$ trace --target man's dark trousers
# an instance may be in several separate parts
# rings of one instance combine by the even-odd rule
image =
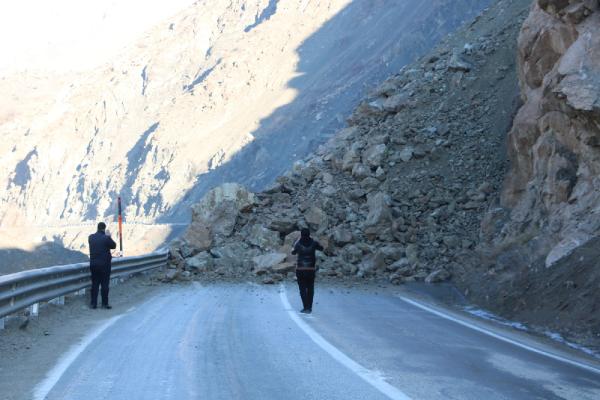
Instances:
[[[312,310],[313,300],[314,294],[315,270],[297,270],[296,273],[297,279],[304,310]]]
[[[102,303],[103,307],[108,305],[109,288],[111,269],[110,271],[110,267],[102,266],[90,266],[92,283],[91,290],[91,305],[96,308],[97,304],[97,300],[99,288],[100,288]]]

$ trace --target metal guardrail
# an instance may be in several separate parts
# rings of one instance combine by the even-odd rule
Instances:
[[[54,299],[87,288],[91,286],[89,262],[37,269],[0,276],[0,319],[37,303]],[[113,258],[111,279],[125,277],[145,271],[167,265],[168,251],[159,251],[148,255],[120,258]]]

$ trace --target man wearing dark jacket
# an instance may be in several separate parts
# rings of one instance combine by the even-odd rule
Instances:
[[[314,291],[314,284],[316,272],[316,250],[323,251],[323,247],[316,241],[311,238],[309,229],[305,228],[301,230],[301,237],[295,242],[292,254],[297,256],[297,263],[296,272],[297,280],[303,305],[302,313],[310,314],[312,310]]]
[[[97,309],[97,301],[99,286],[101,289],[102,307],[108,309],[112,308],[108,302],[109,286],[111,270],[111,258],[112,260],[111,249],[116,249],[116,244],[112,239],[109,231],[106,230],[106,223],[100,222],[97,227],[97,232],[89,236],[88,239],[90,254],[90,267],[92,284],[91,291],[91,308]]]

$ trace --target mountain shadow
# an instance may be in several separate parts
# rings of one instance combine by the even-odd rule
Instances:
[[[55,241],[43,243],[37,246],[31,251],[15,248],[0,248],[0,275],[9,274],[32,269],[83,262],[89,260],[88,256],[83,253],[65,248],[61,243]]]
[[[255,191],[263,189],[277,177],[290,168],[295,161],[302,159],[344,126],[345,120],[371,88],[434,47],[440,39],[477,15],[489,4],[491,0],[438,0],[427,2],[419,0],[354,0],[304,41],[297,49],[299,60],[296,77],[288,81],[288,87],[294,89],[297,94],[293,101],[277,109],[269,116],[261,120],[259,128],[252,132],[254,140],[225,163],[197,177],[197,182],[169,212],[160,218],[159,222],[189,222],[190,206],[196,202],[209,190],[225,182],[238,182]],[[260,23],[268,24],[269,20],[265,19]]]

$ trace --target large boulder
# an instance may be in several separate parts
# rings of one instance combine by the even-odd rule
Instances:
[[[360,262],[363,258],[363,253],[361,249],[357,245],[353,244],[348,244],[342,249],[340,253],[343,259],[347,262],[353,264]]]
[[[350,149],[344,154],[341,165],[341,169],[345,171],[351,171],[356,163],[359,162],[360,158],[359,154],[354,150]]]
[[[280,247],[281,243],[278,232],[268,229],[261,225],[254,225],[249,231],[246,241],[254,246],[258,247],[264,250],[274,250]]]
[[[551,267],[571,254],[577,249],[592,239],[591,236],[583,233],[579,233],[570,236],[560,242],[555,246],[552,249],[548,254],[545,259],[545,264],[546,268]]]
[[[318,231],[322,229],[327,228],[329,219],[326,213],[321,209],[315,206],[311,206],[304,214],[304,218],[309,227],[313,231]]]
[[[168,269],[164,274],[161,279],[164,282],[172,282],[177,279],[178,279],[180,275],[180,271],[176,269]]]
[[[399,157],[403,162],[407,162],[411,160],[413,157],[414,151],[415,151],[414,147],[410,146],[406,146],[402,148],[402,149],[399,153]]]
[[[279,192],[278,193],[274,193],[271,197],[273,203],[276,204],[286,204],[290,203],[291,199],[291,197],[289,193]]]
[[[186,241],[182,239],[176,239],[169,245],[170,258],[178,260],[184,259],[190,257],[194,254],[194,248]],[[197,250],[200,251],[202,250]]]
[[[415,273],[415,268],[413,264],[406,258],[402,258],[391,264],[385,268],[389,271],[397,273],[403,276],[409,276]]]
[[[282,248],[286,250],[284,251],[290,253],[293,249],[294,244],[300,237],[301,236],[299,231],[295,231],[291,233],[290,233],[285,236],[283,246]]]
[[[406,92],[402,92],[392,96],[384,100],[382,104],[382,108],[386,111],[392,113],[396,113],[400,111],[404,108],[410,105],[410,93]]]
[[[455,50],[452,54],[448,63],[448,69],[451,71],[455,71],[468,72],[472,70],[474,66],[469,62],[462,58],[459,51]]]
[[[192,248],[196,251],[205,251],[211,248],[213,244],[213,236],[212,238],[210,227],[204,224],[192,222],[188,228],[185,237],[184,244],[187,246]],[[181,248],[184,249],[183,245]]]
[[[387,264],[390,264],[397,260],[401,258],[405,255],[405,248],[399,245],[395,244],[391,244],[381,248],[380,251],[384,254]]]
[[[357,162],[352,169],[352,175],[355,179],[360,180],[361,180],[369,176],[371,172],[370,168],[369,168],[363,164],[358,163]]]
[[[214,210],[219,208],[223,203],[232,203],[238,212],[245,212],[249,211],[257,204],[257,200],[255,194],[248,191],[242,185],[235,183],[226,183],[207,193],[200,202],[192,207],[193,214],[198,218],[209,219]]]
[[[406,250],[405,251],[407,259],[413,264],[419,264],[419,257],[418,248],[416,244],[410,244],[406,246]]]
[[[386,149],[387,149],[386,145],[382,143],[383,144],[378,144],[370,147],[366,149],[362,155],[363,163],[371,167],[375,168],[381,166],[383,162],[386,153]]]
[[[297,221],[289,217],[276,215],[272,217],[268,224],[268,228],[274,231],[280,232],[284,235],[294,232],[297,228]]]
[[[262,255],[256,256],[252,259],[255,265],[255,271],[272,271],[272,268],[283,263],[287,257],[286,253],[272,252]]]
[[[200,202],[192,206],[192,221],[183,239],[198,251],[204,251],[209,249],[214,243],[216,237],[229,237],[233,232],[238,216],[241,212],[248,212],[257,204],[257,200],[254,194],[246,190],[243,186],[233,183],[226,183],[212,190],[205,195]]]
[[[376,192],[369,195],[367,202],[369,208],[369,212],[364,226],[370,227],[382,224],[391,224],[392,216],[391,210],[389,206],[390,200],[387,195],[381,192]]]
[[[211,248],[210,252],[214,259],[215,268],[216,267],[226,271],[233,272],[242,269],[249,270],[252,263],[251,259],[261,252],[257,249],[248,248],[246,244],[240,241],[236,241],[227,243]]]
[[[359,268],[359,276],[367,276],[375,274],[384,270],[386,265],[385,262],[385,257],[383,253],[378,251],[369,255],[360,263]]]
[[[429,274],[425,279],[426,284],[427,283],[436,283],[445,281],[449,279],[451,275],[450,274],[447,270],[443,269],[437,269]]]
[[[193,257],[189,258],[185,260],[185,265],[186,269],[193,270],[200,272],[204,272],[209,270],[213,267],[214,263],[212,255],[205,251],[200,253],[199,253]]]
[[[352,232],[348,229],[342,226],[338,226],[333,232],[333,240],[335,244],[339,246],[343,246],[347,244],[352,242],[353,238],[353,236]]]

